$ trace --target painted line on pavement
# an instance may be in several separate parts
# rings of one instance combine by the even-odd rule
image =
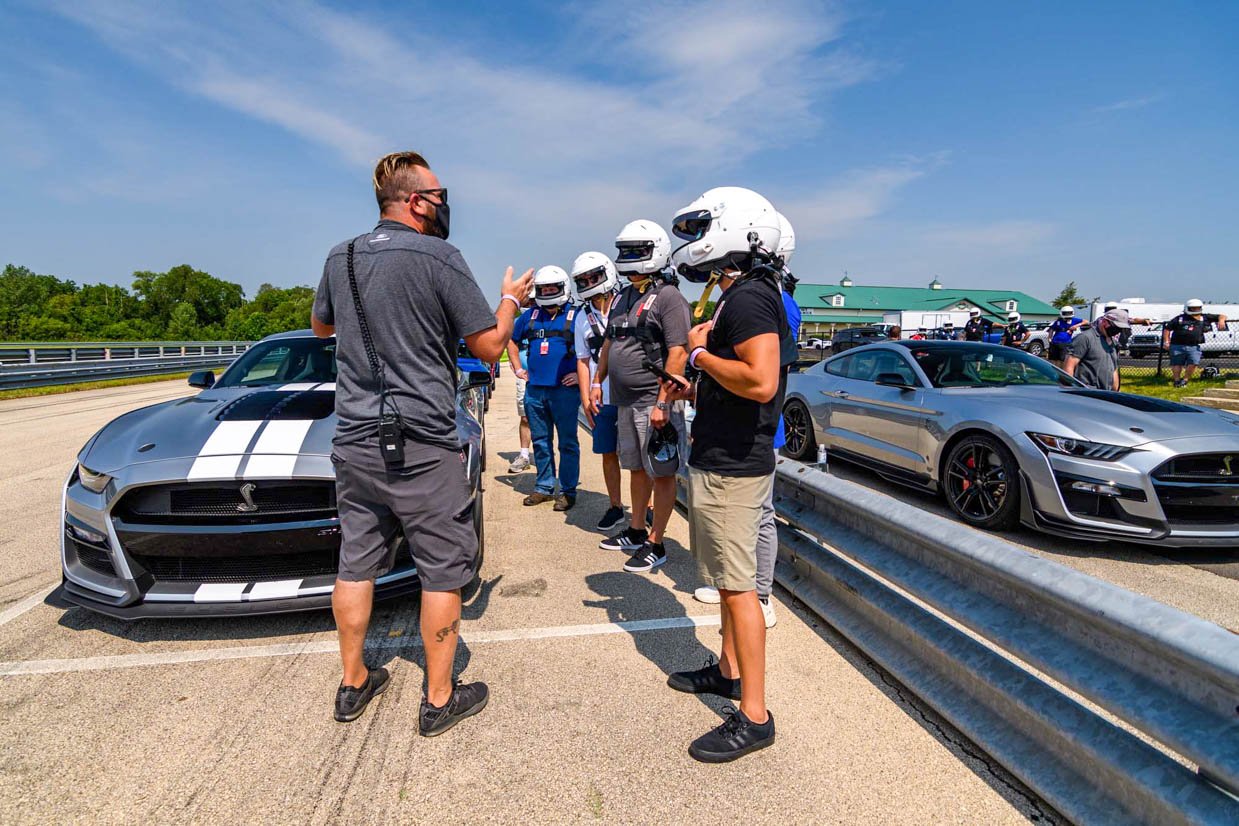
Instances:
[[[331,640],[121,655],[109,655],[79,658],[0,662],[0,676],[12,676],[106,670],[199,662],[300,655],[338,653],[338,642]],[[716,626],[721,622],[718,615],[704,616],[686,616],[621,622],[488,631],[469,633],[467,627],[462,629],[461,639],[468,644],[508,642],[630,633],[694,627]],[[406,638],[367,640],[367,648],[384,650],[421,647],[420,638]]]
[[[19,601],[0,613],[0,627],[20,616],[44,601],[49,594],[54,591],[57,585],[51,585]]]

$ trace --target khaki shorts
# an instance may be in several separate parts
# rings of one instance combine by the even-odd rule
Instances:
[[[772,488],[774,475],[751,477],[728,476],[689,467],[689,498],[690,548],[697,561],[700,578],[706,584],[721,590],[741,592],[756,590],[756,551],[763,508]]]
[[[646,448],[650,429],[649,420],[653,405],[640,407],[622,406],[618,407],[618,454],[621,468],[627,470],[643,470],[652,477],[661,477],[672,476],[684,467],[688,453],[687,426],[684,419],[682,405],[676,402],[670,411],[670,423],[676,428],[679,435],[679,451],[680,463],[676,471],[655,472]]]
[[[516,378],[516,409],[520,418],[526,418],[525,404],[527,379]]]

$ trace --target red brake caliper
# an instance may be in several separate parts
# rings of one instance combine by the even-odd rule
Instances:
[[[970,472],[975,472],[975,456],[970,456],[965,463],[966,466]],[[961,488],[966,491],[971,487],[971,474],[965,477]]]

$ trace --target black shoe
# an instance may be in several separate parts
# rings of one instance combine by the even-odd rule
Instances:
[[[533,506],[542,504],[546,502],[552,501],[555,497],[551,495],[535,491],[525,497],[522,503],[525,506]]]
[[[380,667],[369,671],[366,681],[359,687],[351,687],[341,684],[337,691],[335,702],[334,719],[339,722],[350,722],[361,716],[370,701],[382,693],[387,687],[390,677],[386,669]]]
[[[643,530],[635,530],[630,527],[616,535],[602,540],[599,544],[600,548],[606,550],[619,550],[631,552],[642,548],[649,534]]]
[[[598,530],[608,531],[612,529],[621,522],[625,514],[623,507],[619,506],[611,506],[599,521],[597,525]]]
[[[576,495],[569,495],[561,494],[555,498],[555,503],[552,509],[556,512],[564,512],[571,509],[575,505],[576,499]]]
[[[689,748],[689,755],[702,762],[715,763],[729,762],[752,752],[772,745],[775,739],[775,729],[773,715],[768,712],[768,721],[759,725],[749,720],[742,711],[735,709],[719,727],[693,741]]]
[[[461,721],[482,711],[488,703],[489,693],[485,683],[479,682],[464,684],[458,682],[454,685],[452,695],[443,707],[434,707],[426,698],[421,702],[419,718],[419,732],[421,736],[430,737],[437,736],[449,730]]]
[[[706,666],[698,670],[671,673],[666,683],[675,690],[693,694],[712,694],[738,701],[741,699],[741,683],[739,679],[729,679],[722,675],[719,664],[711,658],[706,660]]]
[[[666,562],[666,552],[663,544],[646,541],[642,547],[635,553],[623,567],[625,571],[634,573],[649,572]]]

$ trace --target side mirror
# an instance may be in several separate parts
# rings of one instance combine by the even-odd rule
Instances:
[[[492,382],[492,377],[490,372],[486,371],[467,371],[464,375],[462,382],[463,387],[468,389],[475,388],[487,388],[491,386]]]
[[[198,371],[191,374],[188,379],[188,384],[193,387],[204,389],[208,389],[214,386],[216,379],[213,371],[208,370],[206,371]]]
[[[897,373],[889,372],[891,373],[879,373],[875,380],[875,383],[882,386],[898,387],[902,390],[909,391],[917,389]]]

